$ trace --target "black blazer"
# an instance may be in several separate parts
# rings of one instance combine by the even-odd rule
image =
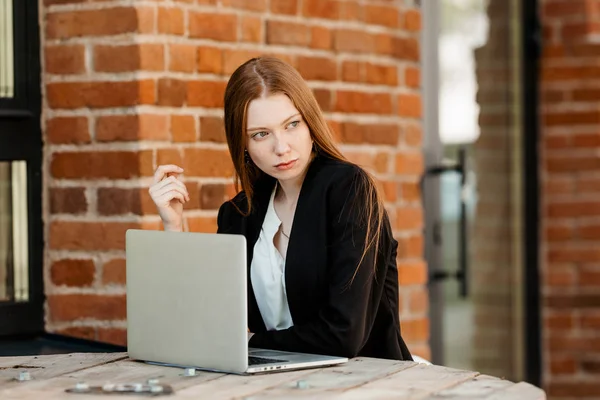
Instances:
[[[413,360],[401,336],[398,303],[398,273],[396,265],[397,243],[393,238],[391,228],[386,213],[375,269],[373,265],[374,249],[368,252],[355,276],[355,271],[364,249],[365,227],[360,218],[364,208],[355,206],[367,197],[356,182],[364,171],[357,166],[317,155],[310,165],[301,189],[296,208],[286,256],[285,279],[289,307],[294,325],[286,330],[266,331],[251,285],[250,268],[254,246],[259,236],[275,180],[266,176],[256,184],[251,214],[245,217],[236,209],[247,210],[245,194],[241,192],[232,200],[222,204],[218,214],[218,233],[244,234],[247,241],[248,283],[248,322],[250,331],[255,333],[248,344],[252,347],[351,357],[362,356],[402,360]]]

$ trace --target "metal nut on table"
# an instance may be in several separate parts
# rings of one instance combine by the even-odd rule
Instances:
[[[298,380],[296,384],[296,388],[301,389],[306,389],[308,388],[308,384],[307,382],[303,380]]]
[[[159,379],[157,378],[150,378],[147,380],[147,384],[150,385],[157,385],[159,383]]]
[[[194,368],[186,368],[184,374],[184,376],[195,376],[196,374],[196,369]]]
[[[17,377],[15,378],[19,381],[28,381],[32,379],[30,373],[27,371],[21,371]]]
[[[85,382],[77,382],[75,386],[75,390],[80,391],[84,391],[89,390],[89,385]]]

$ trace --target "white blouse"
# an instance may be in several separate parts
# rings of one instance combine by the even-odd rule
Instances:
[[[293,324],[288,304],[285,283],[285,259],[274,245],[274,237],[282,223],[274,208],[275,187],[271,196],[268,207],[259,237],[254,247],[253,258],[251,264],[251,281],[256,300],[263,320],[267,330],[280,330],[288,328]]]

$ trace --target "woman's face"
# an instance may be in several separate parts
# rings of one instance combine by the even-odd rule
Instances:
[[[252,160],[259,169],[280,181],[294,180],[302,176],[310,161],[313,143],[308,126],[289,98],[283,94],[275,94],[250,101],[247,111],[247,150]]]

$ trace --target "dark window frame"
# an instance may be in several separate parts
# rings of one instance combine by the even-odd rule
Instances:
[[[42,333],[44,329],[43,246],[44,248],[42,213],[42,162],[43,156],[41,127],[40,123],[41,113],[41,80],[39,28],[38,19],[38,2],[22,1],[13,1],[14,79],[14,97],[0,99],[0,161],[25,160],[27,165],[28,250],[29,260],[29,300],[25,302],[0,302],[0,336],[31,335]]]
[[[523,118],[522,125],[524,129],[523,141],[524,195],[524,256],[525,306],[524,324],[526,345],[525,356],[525,380],[539,387],[542,382],[542,354],[541,350],[542,336],[540,289],[540,259],[539,255],[540,237],[539,233],[540,219],[540,195],[538,142],[539,138],[539,60],[541,52],[541,32],[537,0],[526,0],[521,3],[522,33],[522,57],[523,91],[522,95],[523,109]]]

